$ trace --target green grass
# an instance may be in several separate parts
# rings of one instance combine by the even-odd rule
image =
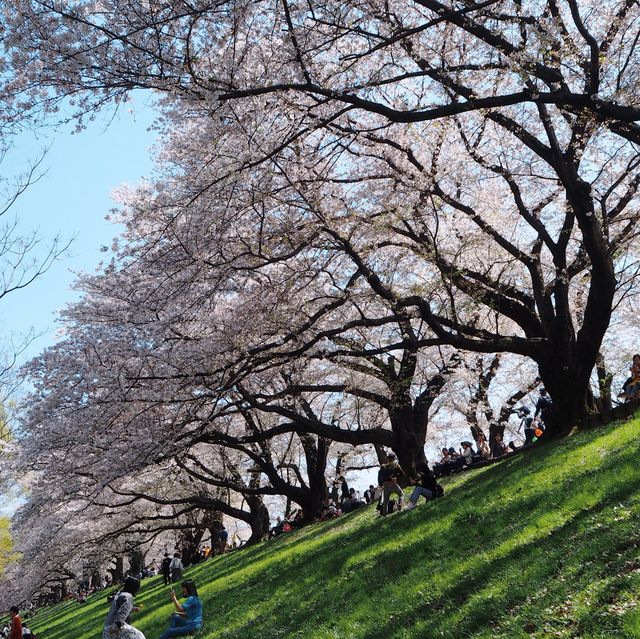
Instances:
[[[640,419],[581,434],[496,465],[460,475],[448,481],[444,499],[379,520],[372,507],[209,562],[186,571],[198,584],[205,608],[205,628],[201,636],[207,639],[351,639],[510,638],[640,638]],[[45,639],[98,639],[107,609],[104,592],[81,605],[71,601],[41,612],[32,626]],[[144,581],[137,600],[146,606],[133,622],[150,639],[158,639],[172,609],[158,577]]]

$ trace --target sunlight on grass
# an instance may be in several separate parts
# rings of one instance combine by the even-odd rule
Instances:
[[[205,606],[204,639],[384,639],[564,637],[571,638],[640,637],[640,493],[638,420],[572,437],[493,466],[445,479],[445,498],[381,520],[372,507],[209,562],[187,571],[198,583]],[[99,637],[107,606],[104,593],[81,606],[72,601],[41,612],[33,626],[47,639],[92,639]],[[138,599],[146,607],[134,622],[150,639],[158,638],[172,609],[158,578],[145,580]]]

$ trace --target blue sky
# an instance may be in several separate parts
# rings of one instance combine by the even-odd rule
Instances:
[[[154,118],[154,111],[140,100],[130,103],[116,112],[106,112],[81,133],[73,134],[73,126],[21,134],[0,166],[2,178],[9,180],[21,174],[48,149],[39,167],[42,177],[24,192],[5,216],[4,223],[17,219],[19,233],[27,234],[36,230],[41,242],[38,253],[43,254],[56,236],[72,241],[68,252],[38,279],[24,289],[12,293],[0,301],[0,349],[10,340],[21,342],[20,336],[33,332],[40,334],[21,355],[18,364],[24,363],[55,342],[57,329],[56,320],[57,312],[79,296],[72,286],[78,272],[94,270],[105,255],[99,248],[109,245],[120,229],[104,218],[115,204],[110,195],[113,188],[124,183],[136,183],[141,177],[150,175],[153,165],[150,149],[155,141],[155,134],[148,130]],[[18,503],[9,495],[0,500],[0,515],[11,514]]]
[[[76,272],[93,271],[104,256],[99,247],[111,244],[111,239],[118,234],[118,227],[104,219],[115,203],[109,196],[113,188],[123,183],[135,183],[143,176],[150,176],[153,164],[150,150],[156,135],[148,130],[154,118],[154,111],[138,99],[113,112],[105,112],[83,132],[72,134],[73,127],[24,133],[17,138],[13,148],[0,166],[4,179],[19,175],[48,148],[40,168],[45,173],[38,182],[30,186],[6,215],[10,219],[17,218],[19,230],[25,234],[35,229],[41,239],[41,254],[56,236],[73,240],[67,255],[62,258],[37,280],[23,290],[15,292],[0,301],[0,334],[5,337],[27,333],[32,329],[43,335],[32,343],[21,359],[25,361],[36,355],[55,340],[57,311],[78,297],[72,288]]]

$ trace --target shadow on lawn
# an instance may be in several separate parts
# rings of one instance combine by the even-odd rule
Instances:
[[[228,639],[326,638],[357,639],[464,638],[498,624],[511,624],[510,612],[527,606],[531,593],[538,593],[540,611],[565,598],[569,588],[575,593],[587,588],[599,575],[590,562],[604,570],[602,558],[623,563],[634,550],[628,544],[633,518],[606,532],[589,525],[596,514],[607,513],[619,504],[634,499],[640,483],[635,467],[639,446],[634,442],[602,458],[574,459],[572,454],[583,443],[578,439],[561,443],[554,451],[538,450],[452,481],[446,498],[411,511],[376,520],[372,507],[196,566],[186,574],[198,582],[205,605],[205,638]],[[98,639],[107,607],[104,592],[77,609],[83,613],[61,627],[46,632],[42,639]],[[158,637],[171,609],[160,577],[144,580],[138,599],[148,606],[135,623],[151,639]],[[511,637],[525,636],[521,621],[515,621]],[[60,620],[71,613],[65,605],[53,618]],[[535,617],[528,622],[534,625],[543,622]],[[87,612],[95,616],[87,626]]]
[[[565,482],[545,491],[544,495],[534,493],[505,505],[497,505],[493,511],[463,526],[464,515],[457,514],[481,487],[476,487],[454,505],[443,500],[419,512],[393,516],[386,520],[342,535],[338,545],[331,539],[315,548],[312,556],[305,555],[282,564],[267,581],[275,587],[271,597],[263,598],[246,621],[223,619],[228,630],[212,636],[254,638],[270,636],[274,613],[287,620],[277,636],[304,637],[336,636],[375,639],[386,637],[470,637],[478,627],[503,618],[510,608],[524,603],[527,597],[563,571],[572,558],[571,549],[585,561],[617,553],[626,542],[624,538],[615,540],[606,535],[589,533],[588,519],[636,495],[640,480],[627,472],[637,450],[626,449],[625,453],[608,459],[597,467],[584,469],[580,488],[568,494]],[[527,528],[535,527],[539,519],[540,538],[533,540],[528,534],[521,543],[517,538]],[[374,557],[353,565],[353,556],[360,552],[366,557],[368,548],[376,548]],[[512,475],[513,469],[505,465],[501,478],[492,478],[491,484],[503,485],[504,478]],[[430,530],[429,521],[433,518],[446,522],[437,532]],[[219,606],[233,610],[235,602],[222,595]],[[359,629],[351,635],[339,630],[350,622]],[[314,620],[323,624],[325,635],[307,625]],[[500,554],[500,545],[513,538],[512,547]],[[555,596],[561,598],[565,587],[558,580]],[[569,497],[574,510],[563,511],[562,505]],[[443,563],[445,570],[433,585],[427,577],[443,572]],[[371,614],[371,598],[379,603],[377,612]],[[417,523],[423,523],[423,536],[415,535]],[[615,480],[625,474],[626,480],[620,486]],[[451,565],[450,578],[446,579],[446,565]],[[458,618],[455,630],[451,628],[452,618]],[[345,574],[343,567],[350,564],[350,574]],[[327,576],[323,582],[317,581],[316,575]],[[402,582],[408,585],[403,598]],[[314,598],[307,602],[310,591]],[[416,632],[401,632],[413,628]]]

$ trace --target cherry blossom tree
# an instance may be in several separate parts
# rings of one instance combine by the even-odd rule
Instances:
[[[333,252],[342,251],[375,293],[396,308],[418,312],[440,339],[457,348],[482,352],[513,352],[535,360],[556,407],[550,433],[563,433],[577,422],[585,409],[588,383],[616,296],[618,259],[635,235],[637,172],[636,42],[630,35],[637,11],[634,4],[599,3],[596,10],[587,2],[527,4],[497,1],[460,6],[435,0],[329,4],[184,3],[139,7],[123,0],[68,6],[34,0],[23,0],[6,19],[5,46],[14,68],[5,85],[7,99],[50,111],[72,94],[81,117],[110,99],[122,99],[133,88],[158,90],[162,108],[172,123],[198,111],[226,125],[236,122],[251,143],[239,146],[235,162],[246,169],[261,161],[288,178],[298,207],[305,207]],[[392,285],[380,268],[394,248],[442,276],[440,288]],[[588,279],[584,310],[577,318],[574,311],[575,283]]]
[[[263,499],[277,494],[315,514],[326,491],[326,467],[342,446],[392,447],[409,473],[423,460],[427,424],[462,356],[479,358],[466,419],[507,419],[527,384],[491,403],[488,394],[503,358],[512,355],[532,361],[555,403],[547,434],[562,435],[581,421],[590,400],[590,383],[614,309],[637,288],[634,256],[640,176],[635,23],[639,8],[633,3],[487,1],[462,5],[439,0],[296,3],[177,1],[164,3],[19,0],[3,16],[1,92],[10,118],[76,118],[79,127],[108,102],[122,103],[133,89],[152,90],[160,115],[156,176],[120,194],[122,206],[115,216],[126,228],[114,244],[115,259],[78,283],[85,297],[65,313],[65,340],[36,359],[28,369],[34,388],[20,446],[41,465],[32,467],[41,494],[66,505],[65,521],[82,522],[83,510],[122,522],[97,535],[107,556],[130,551],[136,535],[203,525],[193,514],[211,509],[248,521],[259,538],[268,518]],[[147,481],[168,467],[176,488],[164,494]],[[135,533],[125,547],[109,546],[127,524]],[[133,503],[140,514],[136,524],[121,515]],[[50,468],[68,493],[46,483]],[[56,521],[55,502],[43,499],[42,508]],[[73,535],[59,540],[70,549]]]

